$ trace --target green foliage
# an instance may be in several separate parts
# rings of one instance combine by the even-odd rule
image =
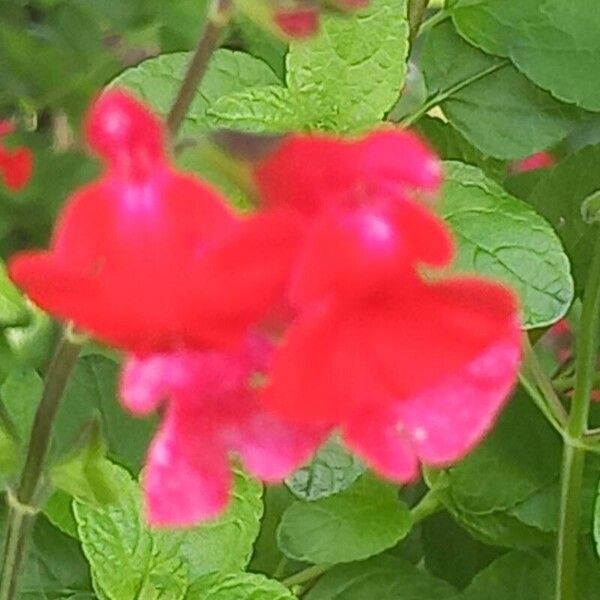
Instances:
[[[217,521],[185,531],[151,531],[144,521],[144,514],[138,485],[124,469],[112,466],[112,478],[120,491],[117,502],[103,506],[96,506],[79,501],[74,501],[74,512],[83,549],[90,563],[95,590],[102,597],[114,599],[141,597],[158,598],[184,598],[190,582],[207,573],[217,570],[227,572],[242,570],[248,562],[262,512],[260,486],[241,473],[237,474],[232,504],[225,515]]]
[[[352,487],[336,495],[313,502],[298,502],[293,504],[284,512],[278,532],[279,546],[286,556],[293,559],[316,563],[342,563],[365,559],[393,546],[409,533],[412,521],[407,507],[400,501],[395,487],[377,480],[370,476],[360,478]]]
[[[326,574],[306,596],[306,600],[361,600],[365,599],[390,600],[423,600],[448,600],[456,598],[456,590],[448,584],[422,571],[408,562],[389,556],[384,555],[364,562],[337,566]]]
[[[485,274],[506,281],[520,293],[525,328],[533,328],[548,325],[563,317],[573,300],[573,284],[570,274],[570,266],[559,241],[549,224],[525,203],[511,196],[498,184],[488,178],[477,168],[456,162],[447,162],[446,167],[446,181],[443,193],[442,215],[451,226],[458,243],[457,269]]]
[[[76,364],[55,421],[48,463],[35,502],[41,506],[32,534],[18,598],[64,600],[544,600],[554,598],[554,561],[561,496],[561,439],[520,387],[486,438],[467,458],[439,470],[424,469],[437,512],[423,519],[409,509],[424,495],[424,484],[403,487],[378,480],[334,438],[312,459],[278,486],[264,487],[237,468],[231,503],[223,517],[186,531],[151,530],[146,523],[140,483],[144,459],[159,418],[137,419],[124,412],[119,401],[120,354],[89,342]],[[577,335],[577,317],[598,233],[596,215],[600,186],[600,86],[598,78],[600,13],[596,0],[452,0],[430,4],[428,26],[409,45],[408,0],[371,0],[367,8],[349,17],[324,2],[319,36],[285,43],[238,14],[213,56],[171,151],[179,167],[210,180],[241,210],[252,210],[252,181],[219,128],[255,133],[324,132],[353,135],[382,126],[412,125],[444,159],[445,183],[438,207],[453,231],[458,253],[451,272],[475,273],[505,281],[520,294],[523,323],[533,341],[567,314]],[[58,327],[15,288],[8,277],[4,262],[18,249],[47,246],[60,208],[75,190],[98,175],[99,165],[86,155],[78,130],[89,99],[107,85],[130,89],[164,117],[169,112],[206,19],[208,0],[0,0],[0,119],[13,118],[20,131],[9,138],[8,147],[27,146],[36,154],[33,179],[20,193],[0,187],[0,488],[9,492],[0,505],[1,525],[14,495]],[[587,454],[583,471],[577,569],[577,600],[597,600],[600,587],[600,463],[596,438],[589,438],[596,450]],[[558,160],[553,168],[519,174],[514,162],[544,149]],[[570,377],[573,370],[546,347],[543,377]],[[569,411],[571,392],[560,388],[558,401]]]
[[[268,579],[264,576],[246,573],[211,573],[196,580],[190,587],[184,600],[294,600],[295,596],[284,586],[276,581]]]
[[[364,473],[365,469],[358,459],[344,449],[340,442],[332,438],[317,454],[310,463],[292,474],[286,481],[289,488],[295,496],[302,500],[312,501],[327,497],[345,490],[349,487]]]
[[[381,121],[400,95],[406,73],[405,59],[408,49],[407,37],[406,0],[373,0],[360,17],[353,19],[332,16],[323,18],[322,33],[313,40],[306,42],[291,42],[286,61],[287,73],[285,86],[269,86],[226,96],[209,108],[208,115],[214,125],[258,132],[283,132],[299,129],[345,131],[352,131],[373,125]]]
[[[600,110],[600,90],[592,74],[600,57],[600,41],[597,35],[600,24],[600,15],[594,0],[579,0],[573,3],[566,3],[559,0],[546,0],[541,11],[539,0],[489,0],[485,2],[473,2],[469,0],[458,0],[452,4],[453,19],[462,35],[474,44],[493,54],[509,57],[522,72],[539,86],[549,91],[557,98],[596,111]]]
[[[590,115],[584,111],[561,103],[547,92],[535,86],[508,61],[495,56],[488,55],[469,45],[460,38],[449,21],[445,21],[434,28],[427,38],[423,56],[423,68],[429,89],[438,93],[443,97],[441,107],[449,121],[478,149],[489,156],[502,159],[522,158],[556,144],[562,140]]]

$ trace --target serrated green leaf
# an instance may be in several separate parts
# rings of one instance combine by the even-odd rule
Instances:
[[[553,576],[551,563],[545,559],[533,553],[517,552],[512,552],[499,558],[476,576],[471,584],[463,593],[460,600],[547,600],[553,596]]]
[[[485,154],[500,159],[519,159],[548,148],[560,142],[584,120],[589,118],[590,114],[575,107],[561,103],[545,91],[535,86],[508,61],[487,55],[463,41],[448,20],[433,28],[428,37],[423,57],[423,68],[429,89],[442,92],[444,98],[441,107],[448,120],[476,147]]]
[[[389,556],[381,556],[364,562],[338,566],[327,572],[309,592],[305,600],[449,600],[456,597],[457,591],[447,583],[419,569],[409,562]]]
[[[190,587],[184,600],[292,600],[296,598],[287,588],[280,583],[262,576],[248,573],[212,573],[199,578]]]
[[[324,17],[320,35],[306,42],[291,42],[287,61],[287,81],[290,92],[297,99],[305,126],[314,129],[340,131],[362,127],[379,122],[396,101],[404,84],[408,46],[407,0],[372,0],[367,8],[358,15],[351,19],[333,15]]]
[[[560,439],[530,400],[523,394],[517,393],[503,412],[494,428],[485,441],[462,461],[448,470],[447,491],[455,504],[461,511],[482,515],[511,508],[554,481],[558,474],[561,452]]]
[[[410,510],[399,500],[397,488],[392,485],[379,481],[370,476],[364,476],[348,489],[331,497],[309,503],[303,502],[294,503],[285,511],[278,530],[278,543],[280,548],[289,558],[315,563],[343,563],[365,559],[393,546],[408,534],[412,525]]]
[[[187,113],[182,130],[183,135],[198,135],[206,131],[209,125],[206,116],[206,109],[220,97],[256,87],[279,83],[279,79],[266,63],[245,53],[221,49],[214,53],[202,83]],[[139,65],[125,71],[113,81],[112,85],[126,88],[134,92],[162,115],[167,114],[174,99],[190,59],[190,53],[175,53],[163,55],[146,60]]]
[[[137,598],[146,598],[153,600],[178,600],[184,598],[188,580],[188,568],[180,555],[181,543],[178,537],[159,532],[151,532],[144,522],[138,485],[125,470],[114,465],[112,477],[121,490],[118,504],[97,507],[78,501],[74,502],[73,507],[84,552],[90,564],[95,588],[101,592],[102,596],[111,600],[123,600]]]
[[[551,170],[547,170],[534,189],[528,200],[554,227],[561,239],[573,266],[573,270],[578,292],[583,290],[592,254],[592,250],[595,237],[594,228],[584,222],[581,216],[581,205],[586,198],[600,189],[600,171],[597,166],[600,162],[600,145],[584,148],[563,160]]]
[[[540,0],[490,0],[474,3],[468,0],[459,0],[452,5],[453,19],[462,35],[472,43],[491,53],[509,57],[523,73],[538,85],[564,101],[578,104],[590,110],[600,111],[600,89],[594,76],[600,57],[600,40],[597,33],[600,28],[600,16],[596,0],[579,0],[575,2],[565,2],[561,0],[545,0],[541,5]]]
[[[254,133],[283,133],[302,128],[303,123],[294,97],[287,88],[276,85],[248,90],[222,97],[209,107],[207,111],[207,118],[213,128],[229,128]]]
[[[189,575],[192,580],[211,571],[220,571],[227,572],[244,570],[251,557],[254,543],[259,532],[261,520],[263,514],[262,485],[241,471],[235,470],[235,484],[230,505],[224,515],[216,520],[178,534],[181,540],[181,555],[185,557],[189,570]]]
[[[520,295],[524,327],[533,328],[550,325],[565,315],[573,299],[574,292],[569,263],[558,238],[548,223],[525,203],[509,194],[477,168],[457,162],[447,162],[446,167],[446,181],[443,191],[442,213],[454,232],[458,244],[457,269],[474,272],[493,277],[510,284]]]
[[[367,8],[353,19],[338,15],[324,15],[320,34],[309,41],[292,42],[287,56],[287,72],[286,87],[276,86],[225,96],[211,106],[208,112],[214,125],[231,127],[256,132],[281,132],[301,129],[310,130],[354,131],[380,122],[399,96],[405,80],[408,45],[408,29],[406,13],[406,0],[372,0]]]
[[[345,490],[349,487],[365,472],[365,468],[355,456],[346,451],[339,441],[332,438],[315,456],[310,463],[296,471],[286,479],[286,484],[295,496],[302,500],[313,501],[328,497]]]

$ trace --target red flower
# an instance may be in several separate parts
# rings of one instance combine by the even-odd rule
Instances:
[[[240,338],[248,326],[260,317],[280,291],[282,276],[272,277],[288,266],[285,251],[289,237],[293,237],[295,224],[277,219],[277,228],[269,226],[275,215],[267,214],[248,220],[234,215],[216,191],[196,178],[176,171],[166,157],[163,126],[143,105],[119,91],[110,91],[100,97],[89,112],[85,134],[92,151],[104,160],[106,170],[99,180],[77,191],[67,203],[56,228],[50,251],[20,254],[10,262],[10,275],[38,305],[112,344],[134,352],[164,351],[188,345],[195,348],[230,343]],[[278,249],[282,237],[287,243]]]
[[[29,148],[24,147],[20,147],[13,150],[5,147],[0,144],[0,175],[8,189],[16,192],[22,190],[27,184],[31,177],[33,169],[33,154]],[[8,121],[0,121],[0,142],[4,136],[14,132],[14,125]]]
[[[478,278],[434,278],[423,274],[423,267],[447,267],[452,257],[452,244],[445,225],[413,197],[418,188],[434,191],[440,183],[440,169],[432,154],[413,135],[389,129],[350,143],[324,138],[294,137],[256,169],[257,183],[268,207],[289,204],[305,228],[305,240],[299,251],[291,277],[290,300],[298,314],[275,357],[271,378],[263,394],[266,406],[293,421],[308,423],[335,423],[341,427],[346,443],[382,474],[403,481],[415,476],[419,459],[431,465],[446,464],[464,455],[488,430],[513,385],[520,356],[520,335],[515,296],[503,286]]]
[[[287,423],[260,408],[253,379],[265,375],[270,358],[272,346],[263,338],[253,334],[237,347],[227,352],[201,352],[185,350],[139,358],[130,358],[123,373],[122,392],[125,406],[137,414],[147,414],[167,400],[166,415],[150,450],[144,480],[149,521],[156,526],[185,526],[219,515],[227,505],[231,484],[229,453],[239,456],[248,470],[264,481],[278,482],[303,463],[323,440],[327,428],[302,426]]]
[[[521,173],[546,168],[552,167],[556,162],[553,156],[547,152],[538,152],[526,158],[516,162],[513,167],[513,172],[517,173]]]

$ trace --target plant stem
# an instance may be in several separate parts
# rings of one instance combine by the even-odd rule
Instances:
[[[556,600],[575,600],[577,551],[581,509],[582,481],[586,450],[576,445],[583,440],[587,428],[590,398],[594,383],[600,323],[600,232],[596,232],[597,237],[583,300],[580,327],[576,342],[575,362],[576,368],[574,395],[566,428],[561,481],[561,500],[557,555]]]
[[[423,21],[419,30],[419,33],[422,33],[432,28],[439,23],[442,22],[450,17],[450,13],[443,9],[437,10],[437,12],[427,19]]]
[[[416,38],[420,30],[423,19],[429,4],[430,0],[409,0],[408,11],[409,33],[409,38],[411,45]]]
[[[444,90],[441,91],[432,97],[421,107],[414,113],[401,121],[401,124],[406,127],[410,126],[432,109],[463,89],[489,75],[507,67],[510,63],[509,59],[504,59],[484,69]]]
[[[319,564],[307,568],[283,580],[282,584],[290,588],[307,582],[318,577],[327,571],[331,565],[327,564]]]
[[[520,374],[521,382],[553,426],[556,424],[560,427],[560,433],[566,425],[568,418],[567,413],[550,380],[539,361],[537,356],[534,351],[528,336],[524,334],[523,338],[524,358]],[[540,392],[536,395],[531,387],[533,387]],[[540,399],[544,405],[540,407]]]
[[[0,600],[12,600],[16,598],[18,580],[24,557],[27,538],[37,512],[36,501],[50,444],[53,425],[65,388],[80,351],[80,345],[73,343],[65,334],[59,343],[45,377],[43,394],[35,415],[30,436],[26,460],[21,475],[16,496],[9,495],[10,510],[8,520],[0,582]]]
[[[176,136],[192,102],[197,89],[207,70],[210,59],[218,46],[223,32],[229,21],[231,10],[231,0],[212,0],[207,17],[207,23],[199,39],[193,56],[174,102],[167,118],[167,125],[172,138]]]
[[[443,506],[434,490],[429,490],[410,511],[412,516],[413,526],[439,511],[443,508]]]

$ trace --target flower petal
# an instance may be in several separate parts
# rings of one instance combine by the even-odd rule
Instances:
[[[389,479],[400,482],[407,482],[415,479],[419,471],[419,464],[414,450],[409,442],[402,433],[394,418],[390,416],[387,419],[367,413],[345,425],[342,433],[345,443],[374,470],[381,475]]]
[[[270,378],[262,392],[262,400],[267,409],[293,421],[320,424],[334,423],[347,420],[357,410],[362,410],[364,406],[391,399],[383,381],[377,375],[372,357],[363,346],[362,317],[351,311],[338,310],[332,306],[318,306],[298,317],[288,330],[280,348],[276,351]]]
[[[247,469],[261,480],[269,482],[279,482],[305,463],[324,441],[330,429],[326,427],[304,426],[288,423],[264,411],[256,410],[233,432],[229,439],[232,449],[239,454]]]
[[[226,457],[219,449],[211,448],[209,442],[205,446],[201,456],[192,457],[181,444],[176,425],[168,420],[163,426],[151,445],[143,481],[148,519],[151,525],[158,527],[186,527],[194,525],[202,521],[216,517],[224,511],[228,503],[231,485],[231,471]]]
[[[442,466],[462,458],[490,429],[499,411],[505,403],[514,385],[520,359],[520,332],[516,322],[513,330],[509,331],[473,360],[464,366],[461,370],[425,389],[411,397],[402,399],[397,408],[398,417],[416,453],[425,463],[436,466]]]

